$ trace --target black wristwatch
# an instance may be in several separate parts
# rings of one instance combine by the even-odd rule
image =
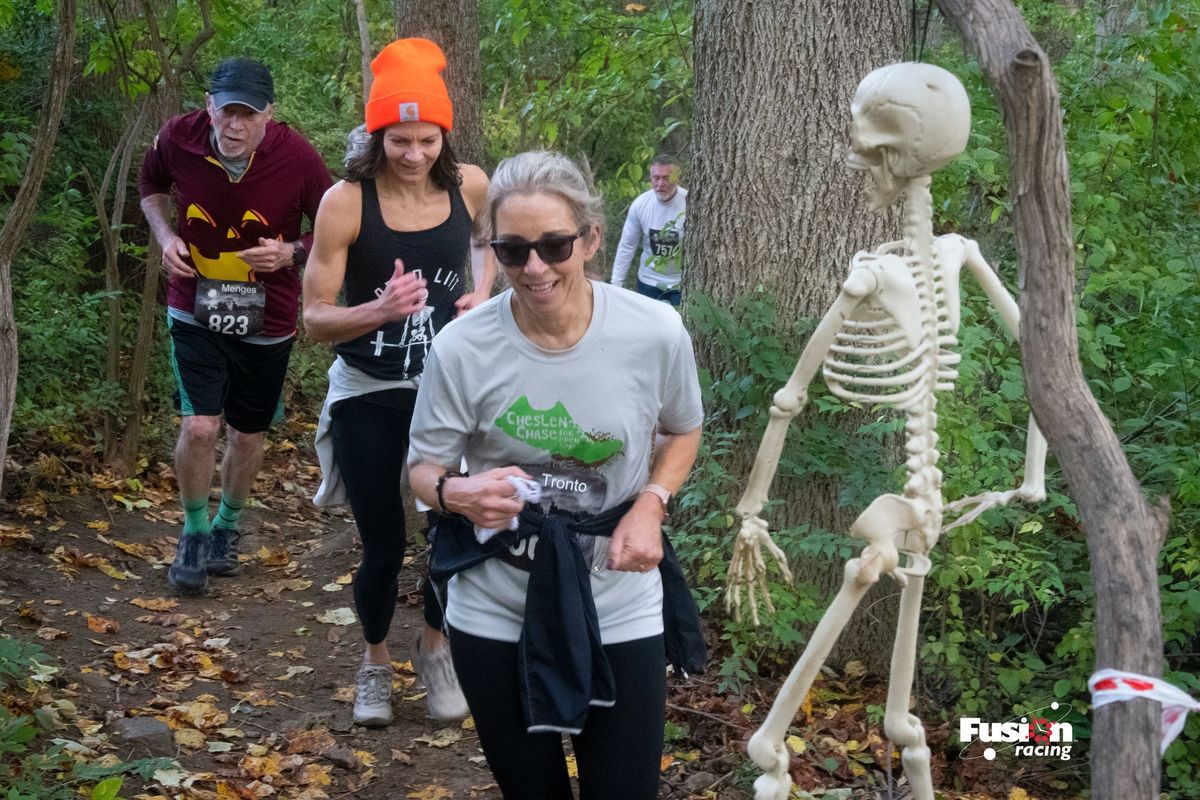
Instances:
[[[292,254],[292,266],[303,267],[307,260],[308,252],[301,241],[292,242],[293,253]]]
[[[449,479],[459,477],[467,477],[464,473],[457,471],[450,470],[443,473],[438,479],[436,485],[436,495],[439,507],[438,512],[443,515],[449,515],[453,512],[449,512],[445,504],[443,493],[445,484]]]

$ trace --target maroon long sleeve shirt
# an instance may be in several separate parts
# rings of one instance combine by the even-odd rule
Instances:
[[[303,235],[303,217],[314,220],[321,198],[331,184],[329,170],[311,144],[285,124],[272,121],[241,178],[234,181],[217,158],[210,140],[211,122],[204,109],[169,119],[144,158],[139,180],[139,195],[172,194],[176,205],[178,233],[188,247],[193,265],[203,277],[224,280],[259,281],[266,292],[263,337],[280,337],[294,334],[301,288],[299,267],[290,266],[268,273],[255,273],[236,253],[259,245],[259,237],[301,242],[311,251],[311,233]],[[191,315],[195,306],[196,278],[169,278],[168,306]]]

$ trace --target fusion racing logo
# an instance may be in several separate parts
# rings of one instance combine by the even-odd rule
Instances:
[[[985,722],[976,717],[959,718],[959,739],[964,746],[959,755],[960,759],[983,758],[990,761],[995,759],[1000,752],[1011,751],[1013,756],[1055,758],[1065,761],[1070,760],[1074,738],[1071,724],[1062,721],[1071,710],[1070,704],[1052,702],[1049,706],[1038,709],[1024,716],[1003,722]],[[976,742],[984,743],[983,751],[969,754]]]

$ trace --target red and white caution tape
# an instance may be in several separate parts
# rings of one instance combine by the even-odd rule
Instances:
[[[1113,702],[1124,701],[1140,697],[1160,702],[1162,706],[1161,728],[1162,740],[1160,753],[1164,753],[1183,728],[1189,711],[1200,711],[1200,703],[1181,690],[1157,678],[1111,669],[1102,669],[1093,674],[1088,683],[1094,709]]]

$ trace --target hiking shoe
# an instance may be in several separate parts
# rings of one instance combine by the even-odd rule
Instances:
[[[207,552],[207,574],[218,576],[231,576],[237,574],[240,568],[238,557],[238,546],[241,534],[238,530],[214,526],[209,537]]]
[[[393,718],[391,703],[393,676],[393,670],[390,664],[363,664],[356,676],[356,695],[353,713],[353,720],[356,724],[369,727],[380,727],[390,724]]]
[[[418,634],[414,647],[413,666],[426,687],[426,701],[429,715],[435,719],[443,721],[455,721],[464,719],[469,715],[470,711],[457,679],[448,644],[432,652],[423,652],[420,646],[421,638]]]
[[[207,565],[205,536],[199,533],[185,533],[180,535],[176,553],[173,561],[167,572],[167,584],[180,595],[191,596],[199,596],[204,594],[207,584]]]

